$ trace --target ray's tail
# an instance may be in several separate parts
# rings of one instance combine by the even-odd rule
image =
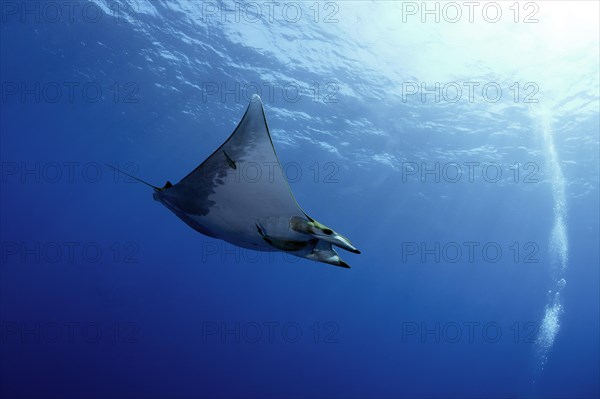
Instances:
[[[157,191],[161,191],[164,189],[153,185],[145,181],[126,172],[118,168],[107,163],[106,162],[106,166],[110,167],[112,169],[129,177],[152,188]],[[170,184],[168,181],[166,187]]]

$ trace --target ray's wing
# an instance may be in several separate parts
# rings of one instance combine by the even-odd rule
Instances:
[[[178,183],[164,192],[171,204],[214,231],[223,229],[234,234],[251,231],[256,236],[256,220],[267,217],[279,217],[306,216],[297,203],[282,170],[271,139],[260,97],[255,95],[249,105],[241,121],[230,137],[206,160]]]

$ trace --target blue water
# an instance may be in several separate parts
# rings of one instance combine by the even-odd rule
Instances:
[[[501,20],[476,8],[472,23],[464,6],[459,21],[445,3],[427,3],[439,16],[424,14],[421,2],[306,2],[254,3],[182,1],[156,2],[98,0],[94,2],[1,2],[1,161],[0,394],[3,398],[392,397],[599,397],[599,66],[598,3],[521,3],[518,15],[510,3],[500,2]],[[112,172],[104,163],[116,165],[156,185],[178,181],[215,150],[233,131],[253,93],[261,94],[274,143],[296,197],[307,213],[351,239],[362,255],[339,251],[350,270],[283,255],[246,251],[194,232],[153,199],[149,188]]]

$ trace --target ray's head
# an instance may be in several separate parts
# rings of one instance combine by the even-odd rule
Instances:
[[[349,239],[313,219],[307,220],[301,217],[295,216],[290,219],[290,225],[293,230],[304,233],[323,240],[344,249],[354,253],[360,254],[360,251],[351,243]]]

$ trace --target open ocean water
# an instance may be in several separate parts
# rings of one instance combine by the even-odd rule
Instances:
[[[440,398],[486,397],[591,398],[599,397],[599,3],[595,1],[472,2],[312,1],[4,1],[0,2],[1,139],[0,314],[0,397],[5,398]],[[254,93],[261,95],[275,147],[298,203],[310,215],[351,239],[363,254],[339,253],[353,268],[344,269],[282,254],[245,250],[195,232],[152,199],[152,190],[104,166],[107,162],[160,187],[168,180],[175,184],[221,145],[234,129]],[[237,171],[250,180],[260,169]]]

